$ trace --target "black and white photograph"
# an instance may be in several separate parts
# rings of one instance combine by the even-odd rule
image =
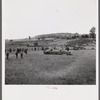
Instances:
[[[4,35],[5,47],[4,51],[5,55],[5,85],[96,85],[96,75],[97,71],[96,62],[97,38],[98,34],[97,17],[97,0],[5,0],[4,19]]]

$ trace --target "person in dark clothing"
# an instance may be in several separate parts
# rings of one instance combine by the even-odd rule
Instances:
[[[24,50],[24,48],[22,48],[22,53]]]
[[[9,52],[6,52],[6,58],[9,59]]]
[[[23,60],[23,52],[21,50],[20,55]]]
[[[19,48],[19,52],[21,52],[21,48]]]
[[[11,47],[9,50],[10,54],[12,51]]]
[[[36,51],[36,47],[35,46],[34,51]]]
[[[27,53],[28,49],[25,49],[24,51],[26,55]]]
[[[17,48],[17,53],[19,53],[19,48]]]
[[[16,52],[15,54],[16,56],[16,60],[18,57],[18,52]]]

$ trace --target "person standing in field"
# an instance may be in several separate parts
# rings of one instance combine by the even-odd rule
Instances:
[[[11,47],[9,50],[10,54],[12,51]]]
[[[34,47],[34,51],[36,51],[36,47]]]
[[[19,53],[19,48],[17,48],[17,53]]]
[[[21,59],[23,59],[23,51],[20,52]]]
[[[18,57],[18,52],[16,50],[15,56],[16,54],[16,60]]]
[[[6,54],[6,58],[8,61],[9,57],[9,51],[7,49]]]

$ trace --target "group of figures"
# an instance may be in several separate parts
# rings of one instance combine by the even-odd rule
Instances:
[[[13,49],[9,48],[11,49],[5,49],[6,59],[9,59],[9,55],[13,52],[15,52],[16,59],[18,59],[19,54],[22,59],[23,59],[24,52],[26,55],[28,51],[28,49],[20,48],[15,49],[17,50]]]
[[[9,57],[13,51],[17,60],[18,59],[19,55],[22,60],[25,52],[26,55],[28,51],[28,48],[19,48],[15,49],[9,48],[10,49],[5,49],[6,59],[9,59]],[[51,49],[48,47],[35,47],[30,50],[35,51],[40,51],[41,50],[45,52],[45,51],[49,49],[51,51],[58,49],[56,47],[52,47]],[[69,47],[67,45],[65,49],[68,51],[69,51]]]

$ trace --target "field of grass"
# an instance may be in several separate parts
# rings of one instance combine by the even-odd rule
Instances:
[[[90,48],[95,48],[95,43],[94,45],[90,45],[88,44],[93,44],[93,39],[87,38],[89,39],[70,39],[72,40],[59,39],[52,41],[49,42],[48,45],[65,45],[66,43],[71,46],[77,44],[81,46],[85,44],[86,44],[85,48],[87,49],[83,50],[71,50],[72,55],[47,55],[43,54],[43,51],[36,51],[32,50],[32,47],[28,47],[28,54],[24,54],[24,58],[22,59],[19,57],[17,60],[14,52],[11,54],[9,60],[5,59],[5,83],[8,84],[48,84],[61,84],[69,85],[88,84],[96,84],[96,50]],[[6,45],[6,49],[13,48],[11,49],[15,49],[18,47],[22,47],[27,48],[26,43],[26,41],[14,41],[12,42],[6,42],[5,47]]]
[[[78,50],[76,51],[72,50],[72,55],[44,55],[42,51],[30,51],[26,56],[24,53],[24,59],[21,59],[20,56],[17,60],[15,57],[15,55],[12,55],[9,60],[5,60],[5,83],[8,84],[66,84],[64,85],[73,84],[75,85],[80,84],[96,84],[96,51],[94,50]]]

